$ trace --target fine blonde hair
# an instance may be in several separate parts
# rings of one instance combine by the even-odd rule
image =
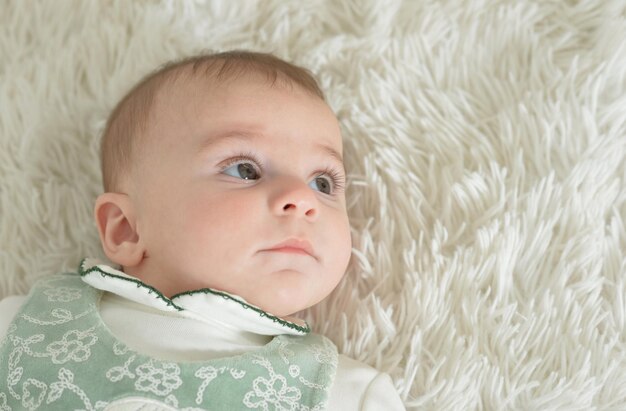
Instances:
[[[313,75],[306,69],[287,62],[271,54],[238,50],[226,52],[196,55],[167,63],[143,78],[126,94],[114,108],[107,121],[101,142],[100,155],[104,192],[115,192],[120,190],[121,179],[130,169],[134,155],[141,137],[146,131],[156,95],[165,85],[174,82],[182,76],[186,68],[191,68],[191,76],[203,76],[218,81],[232,80],[250,73],[265,75],[271,86],[279,80],[298,86],[302,89],[324,100],[324,95]]]

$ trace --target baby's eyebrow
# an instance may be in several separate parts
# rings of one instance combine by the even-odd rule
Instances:
[[[230,141],[248,141],[263,138],[263,135],[258,133],[242,130],[234,131],[230,130],[225,132],[210,136],[202,142],[198,150],[198,154],[202,154],[209,150],[214,146],[220,144],[224,144]],[[315,146],[322,151],[336,160],[343,165],[343,159],[340,153],[331,146],[321,143],[316,143]]]

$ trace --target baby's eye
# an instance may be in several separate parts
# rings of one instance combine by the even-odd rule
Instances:
[[[312,188],[326,194],[331,194],[332,188],[332,183],[330,179],[321,175],[313,179],[309,185]]]
[[[224,169],[223,172],[228,175],[246,180],[256,180],[260,178],[260,174],[252,163],[248,162],[239,162],[241,163],[236,163]]]

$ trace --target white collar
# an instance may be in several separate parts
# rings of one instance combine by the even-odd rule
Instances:
[[[299,325],[293,321],[275,316],[247,302],[241,297],[221,291],[205,288],[181,293],[174,296],[170,299],[154,288],[112,266],[92,258],[86,258],[79,264],[79,273],[83,281],[97,289],[110,292],[137,303],[145,305],[164,312],[177,313],[181,316],[211,323],[219,322],[229,327],[262,335],[278,335],[282,334],[297,335],[304,335],[310,332],[309,324]]]

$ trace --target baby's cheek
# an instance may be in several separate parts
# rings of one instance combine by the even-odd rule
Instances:
[[[341,216],[333,226],[334,230],[333,234],[331,238],[334,238],[334,248],[330,251],[334,254],[332,260],[335,267],[333,268],[337,275],[342,276],[345,271],[346,270],[351,256],[352,242],[349,223],[347,216]]]
[[[175,219],[179,221],[177,229],[178,234],[190,247],[195,248],[199,251],[203,249],[206,252],[213,248],[213,242],[219,237],[223,235],[222,232],[225,218],[220,216],[222,211],[213,204],[209,204],[205,202],[196,200],[190,200],[187,205],[175,212]]]
[[[239,251],[251,237],[251,230],[258,225],[254,220],[253,207],[244,201],[236,201],[226,196],[222,199],[207,201],[198,201],[191,214],[192,218],[186,222],[187,230],[194,233],[195,240],[220,252],[223,257],[228,258],[230,254]]]

